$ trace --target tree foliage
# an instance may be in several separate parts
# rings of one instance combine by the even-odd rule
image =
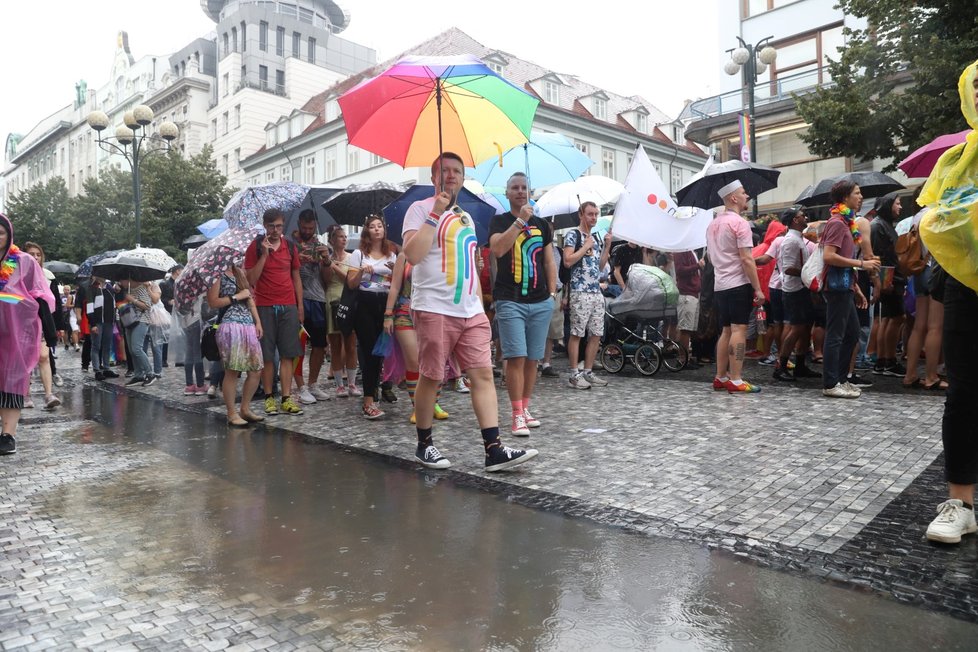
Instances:
[[[111,249],[135,247],[135,221],[133,207],[132,175],[128,168],[106,167],[98,177],[85,180],[82,194],[70,198],[63,179],[59,177],[27,189],[11,198],[8,207],[17,242],[34,241],[43,246],[48,260],[63,260],[78,263],[90,255]],[[233,190],[227,187],[227,178],[217,170],[212,160],[212,149],[208,146],[200,153],[186,160],[175,150],[150,154],[141,160],[141,196],[140,245],[161,248],[178,260],[184,259],[179,243],[195,233],[197,225],[220,215]]]
[[[797,98],[798,113],[812,126],[802,137],[813,154],[827,157],[844,156],[866,159],[894,157],[892,168],[910,152],[941,134],[959,131],[968,127],[961,114],[957,83],[960,72],[978,56],[978,17],[973,0],[840,0],[838,6],[849,15],[867,19],[869,27],[865,30],[846,29],[847,43],[837,60],[828,64],[834,84]]]

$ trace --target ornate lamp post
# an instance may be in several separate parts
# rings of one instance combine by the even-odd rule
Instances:
[[[170,149],[170,144],[178,135],[178,127],[167,120],[160,125],[158,134],[146,134],[145,127],[153,122],[154,112],[147,105],[139,105],[124,114],[123,120],[124,124],[117,127],[114,136],[103,138],[102,133],[109,125],[109,118],[103,111],[95,111],[89,114],[86,122],[97,134],[97,143],[104,151],[121,155],[128,163],[132,173],[136,247],[140,245],[140,218],[141,214],[140,169],[141,156],[157,151]],[[155,149],[149,149],[153,145],[157,145]]]
[[[740,47],[731,51],[731,60],[724,65],[724,71],[731,76],[742,72],[748,96],[748,105],[747,118],[749,126],[741,135],[741,159],[747,162],[756,162],[755,89],[758,76],[764,73],[767,67],[775,61],[777,56],[777,50],[768,44],[773,36],[766,37],[754,45],[748,44],[738,36]],[[758,209],[756,198],[753,200],[753,218],[757,218]]]

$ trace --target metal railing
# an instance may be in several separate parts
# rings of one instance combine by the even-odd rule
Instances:
[[[758,82],[755,88],[755,108],[785,100],[790,100],[793,94],[801,94],[814,91],[818,88],[831,85],[828,68],[824,67],[818,69],[778,78],[772,81]],[[690,105],[690,114],[692,119],[697,120],[745,111],[746,105],[746,92],[743,88],[719,95],[699,100]]]

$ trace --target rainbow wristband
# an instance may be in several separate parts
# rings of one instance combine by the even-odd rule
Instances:
[[[437,228],[439,224],[440,223],[436,220],[432,219],[430,217],[425,219],[425,223],[433,227],[433,228]]]

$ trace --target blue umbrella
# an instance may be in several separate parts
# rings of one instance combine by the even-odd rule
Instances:
[[[553,133],[533,132],[529,142],[512,148],[503,153],[500,157],[487,160],[474,168],[467,168],[467,175],[475,179],[491,190],[504,189],[509,178],[514,172],[524,172],[527,176],[532,188],[547,187],[576,179],[595,163],[577,148],[572,141],[560,134]]]
[[[387,224],[388,238],[392,241],[400,245],[402,241],[401,233],[405,215],[408,209],[414,202],[429,198],[435,195],[434,187],[430,185],[414,185],[383,209],[384,218]],[[489,235],[489,223],[496,210],[493,206],[479,198],[469,190],[463,187],[459,192],[457,204],[472,217],[475,225],[478,242],[480,246],[488,243]]]
[[[209,220],[197,226],[197,230],[208,239],[212,239],[221,233],[228,229],[228,222],[222,217]]]
[[[264,212],[273,207],[281,210],[287,215],[301,204],[308,194],[309,187],[291,182],[280,182],[244,188],[232,197],[225,208],[223,216],[230,227],[240,227],[261,226]]]

